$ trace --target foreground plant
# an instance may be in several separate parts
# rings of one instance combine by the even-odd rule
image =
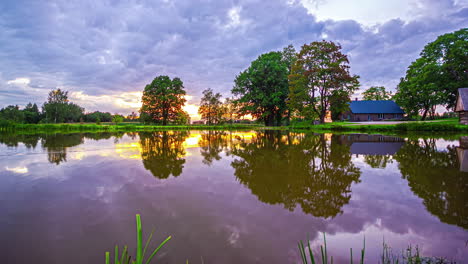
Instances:
[[[158,251],[171,239],[171,236],[168,237],[155,249],[153,251],[150,255],[145,262],[145,255],[152,238],[154,231],[154,229],[151,233],[145,244],[144,250],[142,247],[143,243],[142,242],[142,235],[141,218],[139,214],[136,214],[136,220],[137,242],[137,246],[136,259],[132,260],[131,256],[129,254],[127,245],[125,245],[119,259],[119,249],[118,245],[115,246],[114,259],[114,264],[141,264],[146,263],[144,264],[149,264]],[[110,257],[110,251],[105,253],[106,264],[111,264]]]
[[[382,245],[383,247],[381,258],[378,263],[385,264],[456,264],[456,262],[448,260],[444,258],[430,257],[422,257],[420,254],[419,247],[414,247],[414,248],[410,245],[405,251],[401,252],[401,255],[395,255],[390,247],[384,241]],[[310,243],[308,238],[307,243],[306,247],[303,241],[299,241],[298,245],[301,258],[303,264],[309,264],[309,258],[311,264],[333,264],[333,255],[329,259],[327,250],[326,237],[324,232],[324,245],[320,247],[320,258],[316,260],[311,248]],[[364,240],[364,244],[360,256],[359,264],[364,264],[365,248],[365,237]],[[353,264],[353,251],[350,247],[350,263]]]

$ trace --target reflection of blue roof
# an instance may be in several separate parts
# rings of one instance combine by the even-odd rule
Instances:
[[[388,100],[382,100],[378,101],[351,101],[350,106],[351,112],[355,114],[369,114],[373,113],[382,114],[404,114],[404,111],[394,101]]]
[[[353,142],[350,148],[350,152],[353,154],[374,155],[394,155],[404,144],[404,142]]]

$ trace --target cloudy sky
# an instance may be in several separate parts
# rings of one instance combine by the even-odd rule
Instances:
[[[409,64],[416,58],[426,43],[432,41],[439,35],[468,26],[468,0],[259,0],[127,0],[123,1],[67,0],[1,0],[0,5],[0,107],[12,104],[24,105],[30,101],[42,104],[50,89],[61,88],[69,91],[73,101],[85,107],[87,111],[102,110],[127,114],[138,109],[141,92],[146,84],[159,75],[179,76],[183,81],[188,94],[189,104],[186,108],[194,117],[203,88],[212,88],[229,97],[235,75],[248,66],[250,62],[263,53],[281,49],[291,43],[298,49],[305,43],[325,39],[339,42],[350,59],[352,72],[361,76],[362,89],[375,85],[383,85],[393,90]]]

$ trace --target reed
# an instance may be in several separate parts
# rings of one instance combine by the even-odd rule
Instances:
[[[156,249],[154,249],[147,259],[145,257],[147,251],[154,233],[154,228],[149,236],[145,244],[145,247],[143,248],[142,230],[141,221],[141,216],[138,214],[136,214],[136,224],[137,240],[136,257],[133,261],[132,258],[129,254],[127,245],[124,246],[119,259],[119,247],[120,246],[116,245],[114,251],[114,264],[149,264],[154,257],[157,253],[171,238],[171,236],[167,237],[164,241],[159,244]],[[110,252],[105,252],[105,264],[111,264]]]

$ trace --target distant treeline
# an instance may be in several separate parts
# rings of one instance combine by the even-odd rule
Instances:
[[[138,119],[134,113],[127,117],[117,114],[112,114],[108,112],[103,112],[97,111],[89,113],[85,113],[83,108],[69,101],[68,96],[68,92],[59,89],[50,91],[48,99],[43,105],[41,110],[35,103],[29,103],[22,109],[16,105],[11,105],[0,109],[0,123],[32,124],[47,123],[65,123],[88,122],[98,123],[103,122],[119,122]]]

